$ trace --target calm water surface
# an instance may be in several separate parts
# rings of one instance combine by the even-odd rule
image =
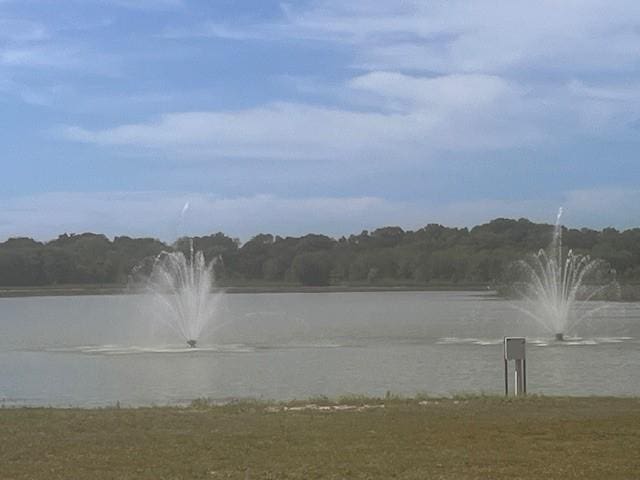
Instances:
[[[387,391],[410,396],[422,392],[438,395],[472,392],[502,393],[503,384],[502,336],[527,336],[529,392],[578,395],[640,395],[640,303],[609,303],[579,324],[573,341],[558,343],[509,303],[484,293],[434,292],[366,293],[243,294],[225,295],[214,326],[195,351],[184,349],[181,341],[156,324],[143,296],[97,296],[0,299],[0,405],[83,406],[173,404],[203,397],[219,400],[242,397],[286,400],[323,395],[334,397],[347,394],[385,395]]]

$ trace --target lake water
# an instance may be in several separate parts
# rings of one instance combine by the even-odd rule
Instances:
[[[204,397],[219,401],[234,398],[290,399],[353,394],[384,396],[387,391],[397,394],[503,393],[502,336],[527,336],[528,392],[564,395],[640,395],[640,303],[609,303],[581,323],[572,342],[556,342],[510,303],[483,292],[378,292],[374,293],[225,294],[220,310],[217,329],[199,342],[200,349],[189,350],[155,323],[145,306],[147,298],[139,295],[115,296],[0,298],[0,405],[24,405],[79,406],[177,404]]]

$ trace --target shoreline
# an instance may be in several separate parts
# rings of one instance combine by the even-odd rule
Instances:
[[[412,292],[491,292],[498,296],[494,290],[485,285],[365,285],[321,286],[283,285],[243,285],[239,286],[220,286],[219,290],[229,294],[294,293],[323,293]],[[47,296],[112,295],[135,295],[145,293],[140,289],[132,289],[126,286],[118,285],[67,285],[63,286],[37,287],[0,287],[0,298],[40,297]]]
[[[221,285],[215,290],[229,294],[263,294],[308,293],[361,293],[410,292],[468,292],[485,293],[484,297],[489,297],[507,300],[514,300],[511,296],[487,284],[464,284],[452,285],[448,284],[432,285],[398,285],[390,284],[368,285],[347,285],[309,286],[286,284],[264,284],[250,285]],[[64,285],[60,286],[30,287],[0,287],[0,299],[7,298],[46,297],[63,296],[97,296],[120,295],[137,295],[145,293],[142,288],[132,288],[125,285]],[[591,301],[601,301],[629,303],[640,302],[640,286],[634,284],[622,286],[622,290],[628,292],[617,298],[595,298]]]
[[[63,405],[37,404],[30,404],[14,402],[9,398],[0,398],[0,412],[21,410],[38,411],[68,411],[87,412],[116,410],[121,411],[159,410],[223,409],[227,408],[240,409],[262,409],[266,412],[335,411],[360,411],[387,405],[422,405],[482,403],[499,405],[517,402],[524,403],[588,403],[592,404],[614,402],[636,404],[640,409],[640,395],[612,395],[608,394],[580,395],[560,395],[531,393],[515,397],[512,393],[508,396],[498,393],[485,393],[481,391],[475,393],[453,393],[449,395],[431,395],[427,393],[418,393],[410,396],[398,395],[388,392],[386,396],[372,396],[361,394],[348,394],[331,397],[323,395],[300,399],[294,398],[280,400],[256,397],[229,397],[216,399],[205,397],[181,400],[174,403],[123,404],[119,400],[112,403],[85,405],[67,404]]]

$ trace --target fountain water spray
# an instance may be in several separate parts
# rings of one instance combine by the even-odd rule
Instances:
[[[563,341],[566,333],[570,331],[588,315],[593,313],[598,308],[586,309],[580,316],[576,310],[577,302],[586,302],[609,286],[609,284],[591,287],[587,293],[583,287],[584,278],[607,266],[602,260],[593,260],[587,255],[576,254],[571,250],[563,253],[561,216],[564,210],[560,207],[553,233],[553,239],[547,250],[541,249],[538,253],[516,263],[525,272],[527,283],[516,285],[516,290],[525,302],[520,309],[538,322],[555,336],[556,340]]]
[[[207,263],[202,251],[194,252],[193,239],[190,239],[188,258],[183,252],[163,252],[155,258],[148,281],[148,287],[160,308],[158,315],[159,320],[183,338],[189,347],[196,348],[198,339],[203,332],[213,320],[216,312],[216,308],[220,295],[212,293],[215,279],[214,272],[215,260]]]

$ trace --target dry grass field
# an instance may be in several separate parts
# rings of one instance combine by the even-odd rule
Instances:
[[[11,479],[336,479],[640,479],[640,398],[583,398],[533,397],[509,400],[496,397],[462,397],[450,399],[376,399],[352,398],[333,403],[321,399],[287,404],[241,402],[217,407],[199,401],[187,408],[91,409],[62,409],[0,408],[0,479]]]

